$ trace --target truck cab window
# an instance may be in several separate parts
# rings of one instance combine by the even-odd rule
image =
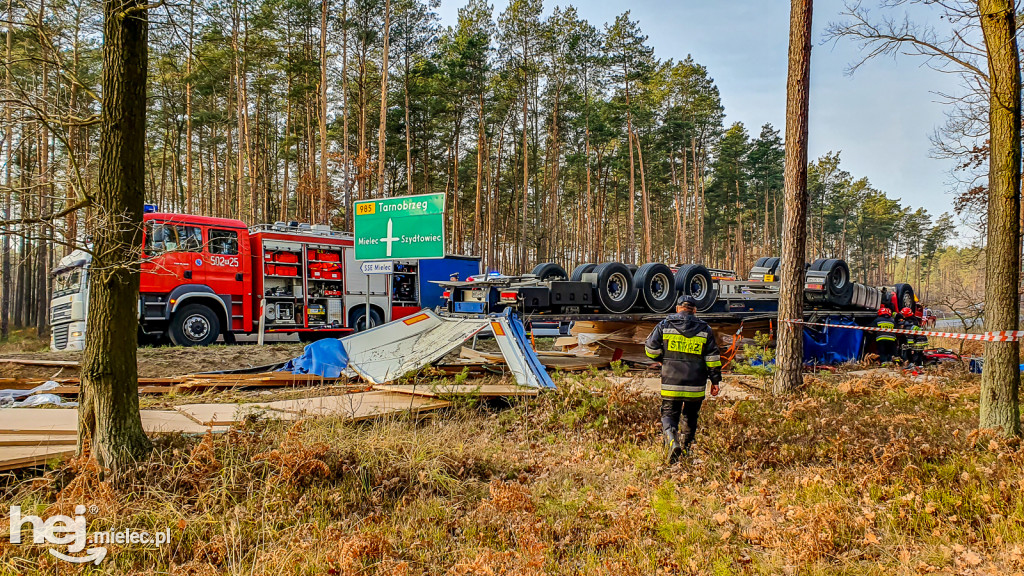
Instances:
[[[209,229],[209,250],[210,254],[221,255],[238,255],[238,236],[237,232],[229,230],[213,229]]]
[[[202,233],[199,227],[157,223],[152,225],[147,231],[144,247],[146,255],[153,257],[169,252],[202,252]]]

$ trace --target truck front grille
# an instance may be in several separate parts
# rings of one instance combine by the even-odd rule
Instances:
[[[57,326],[53,326],[52,330],[54,342],[54,347],[58,350],[63,350],[67,348],[70,324],[64,324]]]
[[[50,321],[51,325],[58,323],[58,322],[70,320],[72,304],[68,303],[62,304],[52,307]]]

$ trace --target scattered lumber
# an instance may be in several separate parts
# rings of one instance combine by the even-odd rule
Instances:
[[[538,358],[546,368],[555,368],[566,371],[585,370],[592,366],[599,367],[607,366],[610,362],[610,358],[582,354],[574,352],[556,351],[537,351]],[[460,349],[460,358],[473,362],[484,364],[505,364],[504,356],[498,353],[483,352],[464,346]]]
[[[0,446],[0,471],[12,470],[46,463],[63,459],[74,454],[76,450],[76,446],[58,445],[33,445],[29,446]]]
[[[437,398],[447,398],[461,396],[473,396],[484,398],[535,396],[539,393],[539,389],[514,385],[477,385],[442,383],[433,385],[386,385],[374,386],[376,390],[401,394]]]
[[[428,398],[424,398],[384,391],[374,391],[340,396],[328,396],[272,402],[259,405],[271,409],[303,415],[314,416],[340,416],[351,421],[359,421],[407,412],[415,414],[434,410],[448,406],[449,402]]]
[[[79,367],[79,361],[60,360],[49,360],[22,358],[0,358],[0,363],[10,363],[24,365],[45,366],[68,367]]]

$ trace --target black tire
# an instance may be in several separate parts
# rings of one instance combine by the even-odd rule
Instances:
[[[569,278],[572,281],[582,281],[583,274],[589,273],[593,272],[597,265],[593,263],[584,263],[574,268]]]
[[[697,302],[697,311],[705,311],[716,303],[717,296],[710,272],[703,265],[695,264],[687,264],[679,267],[675,275],[675,286],[677,295],[687,295],[693,297]]]
[[[634,282],[647,309],[656,313],[668,312],[674,307],[676,295],[674,275],[667,265],[660,263],[648,263],[639,267],[634,276]]]
[[[837,259],[828,259],[819,264],[819,270],[827,274],[826,287],[829,301],[838,306],[850,306],[853,294],[853,284],[850,279],[850,274],[848,266],[843,260]]]
[[[909,284],[902,283],[894,285],[894,291],[896,295],[899,309],[905,308],[915,309],[915,300],[913,287]]]
[[[357,332],[361,332],[369,328],[371,328],[382,325],[383,321],[377,310],[371,307],[370,312],[370,324],[368,328],[365,321],[366,315],[365,306],[358,306],[352,314],[352,320],[351,327]]]
[[[822,265],[826,263],[830,259],[819,258],[812,262],[807,270],[817,271],[822,270]]]
[[[755,261],[754,266],[755,267],[761,267],[765,264],[763,263],[769,258],[767,257],[760,257]]]
[[[561,266],[555,263],[548,262],[537,265],[532,271],[531,274],[538,277],[538,279],[542,281],[557,280],[566,280],[570,277]]]
[[[615,262],[601,264],[595,267],[593,271],[597,276],[597,281],[595,287],[598,302],[608,313],[623,313],[628,311],[637,300],[638,293],[631,273],[626,265]]]
[[[206,346],[214,343],[220,334],[220,320],[212,310],[203,304],[186,304],[176,311],[168,329],[168,335],[172,343],[178,346]]]
[[[781,258],[777,257],[770,257],[765,259],[763,266],[769,269],[769,273],[773,275],[777,275],[781,261]]]

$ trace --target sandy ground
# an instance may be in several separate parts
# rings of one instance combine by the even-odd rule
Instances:
[[[189,348],[177,347],[143,347],[138,350],[139,377],[163,377],[214,371],[247,368],[284,362],[301,354],[304,345],[297,342],[278,342],[261,346],[245,344]],[[78,377],[78,367],[32,366],[0,361],[0,377],[40,378]],[[81,361],[82,352],[48,352],[0,354],[0,359],[22,358],[27,359]]]

